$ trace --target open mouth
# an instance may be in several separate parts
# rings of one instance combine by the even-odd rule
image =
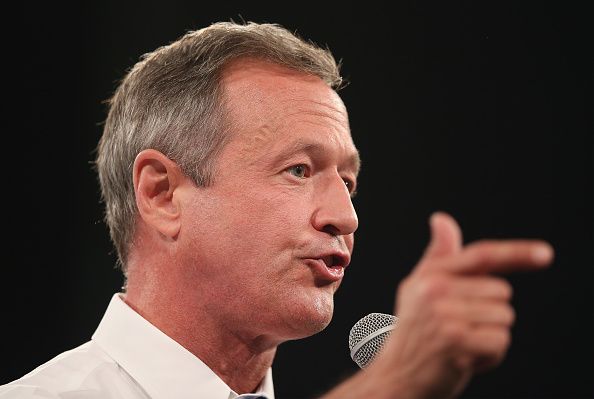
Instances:
[[[322,258],[321,259],[324,263],[327,268],[344,268],[344,261],[339,256],[333,255],[329,255]]]

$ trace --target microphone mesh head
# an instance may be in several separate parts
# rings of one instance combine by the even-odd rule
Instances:
[[[388,328],[395,326],[398,318],[392,315],[380,313],[371,313],[361,319],[351,328],[349,336],[349,349],[351,353],[351,357],[360,368],[364,368],[372,361],[376,354],[380,351],[392,330]],[[379,330],[385,329],[384,332]],[[353,353],[353,349],[357,350]],[[360,345],[358,349],[355,348]]]

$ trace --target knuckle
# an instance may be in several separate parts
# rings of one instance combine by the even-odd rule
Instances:
[[[441,339],[444,344],[449,347],[456,347],[460,346],[463,342],[465,338],[466,332],[464,327],[461,323],[450,322],[448,323],[443,323],[441,327],[440,333]]]
[[[429,275],[419,280],[418,288],[420,296],[427,301],[430,302],[443,297],[448,291],[449,285],[448,279],[446,277],[434,275]]]
[[[494,244],[493,240],[481,239],[479,239],[467,245],[467,249],[471,251],[483,252],[486,251],[491,251],[494,246]]]
[[[509,347],[511,343],[511,334],[509,330],[507,329],[500,329],[500,330],[494,339],[495,341],[495,348],[496,346],[498,352],[502,354],[506,352]]]
[[[511,300],[513,293],[513,289],[511,285],[508,281],[503,278],[488,276],[486,279],[484,284],[482,288],[484,292],[488,292],[488,296],[495,299],[507,301]]]
[[[471,249],[470,254],[472,259],[474,263],[483,264],[490,263],[493,257],[492,253],[489,249],[489,245],[480,245],[482,246],[477,246]]]
[[[450,304],[446,301],[435,301],[430,304],[429,303],[430,313],[435,321],[439,323],[447,322],[451,318],[452,310]]]
[[[510,306],[508,307],[507,308],[507,312],[506,319],[507,323],[509,326],[513,325],[516,319],[516,313],[514,309]]]
[[[509,301],[512,298],[513,294],[513,289],[511,285],[511,284],[504,280],[500,280],[499,283],[499,288],[500,294],[502,298]]]

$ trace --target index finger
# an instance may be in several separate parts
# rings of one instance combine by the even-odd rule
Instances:
[[[552,246],[543,240],[484,240],[467,245],[460,253],[435,259],[425,266],[426,269],[456,273],[469,274],[504,273],[516,271],[526,271],[542,269],[551,263],[554,253]]]

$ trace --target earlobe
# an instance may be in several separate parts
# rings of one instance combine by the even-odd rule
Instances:
[[[180,229],[180,209],[175,192],[179,185],[183,174],[177,164],[158,151],[151,149],[140,152],[136,157],[133,168],[133,179],[136,201],[140,217],[144,222],[165,237],[172,240],[176,238]]]

